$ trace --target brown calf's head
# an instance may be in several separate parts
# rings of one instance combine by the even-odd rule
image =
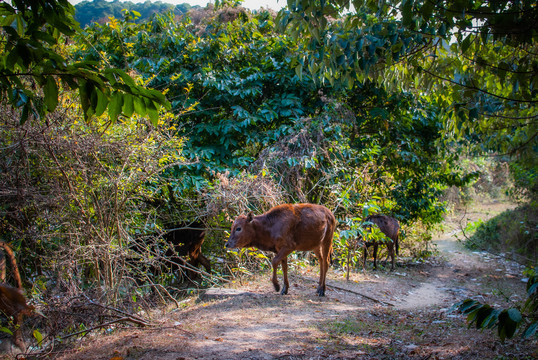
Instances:
[[[247,216],[243,215],[238,216],[233,224],[230,236],[228,240],[225,244],[226,248],[240,248],[249,247],[255,235],[255,232],[252,223],[253,218],[253,214],[249,213]]]

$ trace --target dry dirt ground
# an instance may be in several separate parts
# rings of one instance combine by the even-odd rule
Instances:
[[[317,267],[307,269],[290,266],[290,295],[282,296],[273,291],[269,273],[191,298],[183,302],[181,308],[163,312],[157,320],[160,325],[152,328],[134,328],[118,330],[107,336],[87,337],[70,350],[50,356],[57,359],[111,359],[118,360],[161,359],[165,360],[194,359],[479,359],[538,359],[538,344],[536,340],[507,340],[504,344],[499,341],[494,331],[481,331],[468,329],[463,316],[450,310],[454,303],[469,297],[497,306],[512,305],[525,299],[525,284],[522,280],[522,268],[514,263],[487,253],[478,253],[465,250],[455,238],[458,222],[490,217],[510,206],[502,203],[491,203],[480,206],[464,217],[447,221],[444,232],[435,240],[440,254],[423,264],[399,259],[397,270],[357,271],[348,283],[344,278],[344,274],[331,268],[328,276],[326,297],[316,297]]]

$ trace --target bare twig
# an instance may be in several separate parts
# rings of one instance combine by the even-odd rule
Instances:
[[[88,333],[94,330],[109,326],[110,325],[121,322],[132,322],[138,325],[145,326],[151,325],[150,324],[143,322],[137,320],[129,316],[126,316],[121,318],[114,320],[101,324],[98,325],[91,328],[72,333],[61,338],[59,339],[64,340],[71,337],[79,335],[79,334]]]
[[[174,302],[177,308],[179,308],[179,303],[166,289],[163,285],[154,283],[150,283],[152,284],[142,285],[139,287],[153,287],[158,288],[158,291],[161,290]]]
[[[81,295],[91,304],[100,307],[104,309],[113,311],[121,314],[126,316],[122,319],[127,319],[132,322],[140,325],[147,326],[152,325],[145,320],[137,316],[128,313],[122,310],[109,306],[98,303],[90,299],[87,295],[83,294]]]

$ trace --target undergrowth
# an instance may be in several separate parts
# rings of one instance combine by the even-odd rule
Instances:
[[[538,237],[538,210],[536,205],[530,204],[526,204],[520,206],[515,209],[506,211],[485,222],[473,223],[468,225],[466,230],[472,230],[476,226],[476,231],[466,239],[465,244],[468,248],[475,250],[483,250],[495,253],[505,253],[509,257],[517,261],[526,265],[532,266],[538,263],[538,251],[537,247]]]

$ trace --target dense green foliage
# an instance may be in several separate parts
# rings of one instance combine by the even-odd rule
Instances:
[[[159,1],[147,1],[134,3],[130,1],[122,1],[116,0],[112,1],[100,0],[86,0],[75,5],[75,20],[79,22],[82,28],[94,22],[103,23],[109,21],[110,18],[121,18],[124,10],[135,11],[140,14],[139,21],[144,21],[149,19],[153,14],[160,13],[160,14],[171,11],[176,15],[181,15],[186,13],[193,7],[187,3],[175,5]]]
[[[340,210],[343,216],[361,213],[361,207],[373,194],[388,200],[382,210],[393,212],[406,221],[421,219],[431,223],[438,222],[443,209],[439,199],[443,186],[462,183],[468,180],[454,168],[456,156],[441,144],[442,123],[437,120],[439,109],[434,105],[421,104],[421,100],[409,93],[390,93],[382,85],[367,81],[363,84],[357,82],[350,88],[318,84],[312,77],[297,72],[299,49],[290,37],[278,33],[268,11],[249,16],[243,9],[225,7],[208,13],[206,21],[196,26],[188,17],[177,23],[172,16],[156,16],[154,20],[138,25],[128,17],[123,21],[86,28],[81,41],[95,45],[81,48],[75,55],[85,61],[97,61],[103,57],[112,64],[136,71],[149,81],[149,85],[165,91],[174,108],[192,107],[193,112],[185,114],[177,125],[178,135],[186,137],[185,153],[194,163],[169,173],[172,189],[180,194],[193,185],[198,188],[207,186],[215,172],[236,174],[240,170],[263,171],[286,188],[290,201],[301,201],[346,203]],[[230,21],[222,23],[214,22],[226,16]],[[334,190],[335,186],[344,190],[343,196]],[[364,177],[358,183],[356,176]]]

